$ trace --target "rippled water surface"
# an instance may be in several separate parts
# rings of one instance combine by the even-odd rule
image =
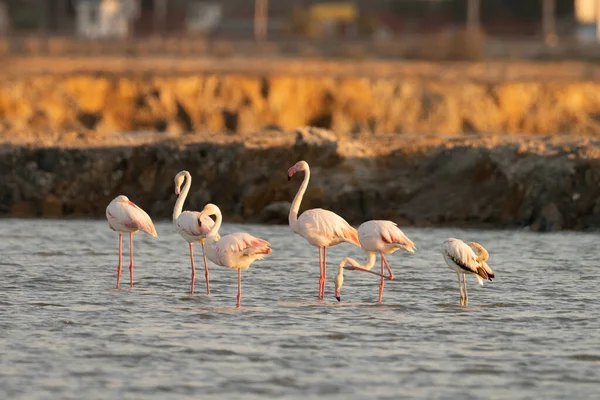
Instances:
[[[122,275],[123,289],[114,290],[118,236],[102,221],[0,220],[0,399],[213,398],[320,398],[359,399],[382,398],[597,398],[600,388],[600,352],[598,235],[566,233],[550,234],[504,231],[466,231],[451,229],[403,229],[419,248],[415,255],[396,253],[388,258],[397,278],[385,284],[384,305],[377,304],[378,277],[356,271],[346,271],[341,304],[334,299],[333,282],[340,259],[348,255],[363,258],[359,249],[345,243],[328,250],[328,277],[325,301],[318,301],[318,252],[285,226],[224,225],[223,233],[243,230],[270,241],[274,252],[242,274],[242,308],[236,309],[237,274],[232,270],[211,266],[212,294],[205,297],[200,247],[196,253],[198,272],[196,297],[188,296],[190,272],[187,243],[177,236],[168,222],[157,222],[158,240],[141,233],[134,236],[135,264],[135,289],[129,290],[127,263]],[[470,300],[467,308],[460,307],[456,275],[445,264],[439,250],[444,239],[451,236],[480,241],[490,252],[489,262],[498,279],[480,288],[472,277],[468,280]],[[125,241],[124,255],[127,262],[128,245]]]

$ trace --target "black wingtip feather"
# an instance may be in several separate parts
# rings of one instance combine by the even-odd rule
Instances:
[[[473,271],[465,265],[460,262],[459,260],[452,257],[450,257],[453,262],[462,269],[468,272],[470,272],[472,273]]]
[[[485,269],[481,267],[480,267],[478,268],[477,269],[477,274],[484,279],[489,280],[491,280],[490,277]]]

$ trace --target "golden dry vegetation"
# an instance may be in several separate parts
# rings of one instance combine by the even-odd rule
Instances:
[[[28,132],[32,134],[72,131],[105,134],[117,131],[154,131],[177,135],[193,132],[221,133],[226,131],[241,134],[272,128],[284,130],[306,125],[326,127],[342,136],[369,133],[429,134],[455,135],[465,133],[502,134],[596,135],[600,133],[600,66],[576,62],[564,63],[476,63],[386,62],[382,61],[342,62],[307,60],[277,60],[237,59],[224,62],[214,59],[190,60],[109,58],[105,59],[81,58],[14,58],[5,63],[0,88],[0,113],[4,137]]]

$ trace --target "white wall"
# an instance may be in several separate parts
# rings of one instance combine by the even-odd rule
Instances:
[[[129,29],[130,27],[129,21],[137,16],[139,12],[139,4],[137,0],[80,0],[76,5],[76,24],[78,34],[85,37],[104,37],[125,38],[130,35]]]
[[[596,16],[598,8],[598,3],[600,3],[598,0],[575,0],[575,13],[578,23],[583,24],[596,23]]]
[[[91,38],[100,36],[99,13],[99,2],[91,0],[84,1],[78,1],[76,4],[76,31],[79,36],[87,37],[91,37]]]

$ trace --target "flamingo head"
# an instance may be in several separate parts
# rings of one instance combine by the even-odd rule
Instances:
[[[204,216],[208,216],[215,215],[220,212],[219,208],[215,205],[211,203],[210,203],[206,205],[205,205],[204,209],[200,212],[199,219],[200,221]]]
[[[301,171],[305,171],[308,167],[308,163],[305,161],[298,161],[295,165],[288,169],[288,182],[296,172]]]
[[[130,202],[127,196],[123,195],[118,195],[113,201],[121,203],[128,203]]]
[[[174,179],[175,185],[175,194],[178,195],[181,193],[181,187],[185,179],[187,173],[188,176],[190,172],[185,171],[181,171],[176,175]]]
[[[339,270],[334,282],[335,286],[335,298],[339,301],[337,302],[341,301],[341,286],[342,288],[344,278],[343,277],[343,272],[344,268],[347,264],[346,263],[347,259],[344,259],[339,265]]]

